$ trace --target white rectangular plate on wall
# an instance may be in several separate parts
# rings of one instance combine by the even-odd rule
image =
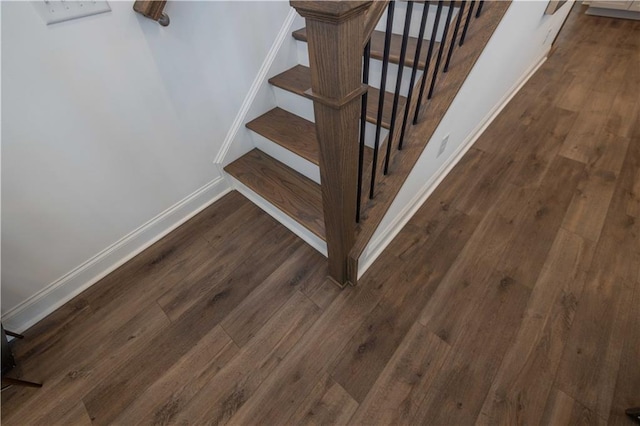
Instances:
[[[111,9],[107,1],[77,1],[55,0],[41,0],[33,3],[39,13],[46,23],[48,25],[75,19],[98,14],[111,11]]]

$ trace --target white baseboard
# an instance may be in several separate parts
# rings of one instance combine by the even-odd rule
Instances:
[[[327,257],[327,249],[326,242],[314,234],[306,228],[249,188],[231,176],[230,178],[233,182],[233,187],[259,207],[262,210],[268,214],[324,256]]]
[[[116,242],[15,307],[3,314],[2,319],[3,325],[16,332],[22,332],[30,327],[57,309],[77,295],[128,261],[230,191],[231,187],[223,175],[218,177]]]
[[[377,238],[369,243],[365,251],[365,255],[362,262],[359,262],[358,273],[358,278],[360,278],[390,243],[424,203],[438,186],[494,120],[502,111],[511,100],[542,65],[547,60],[548,50],[542,57],[524,74],[489,112],[458,148],[426,182],[423,186],[387,227]]]

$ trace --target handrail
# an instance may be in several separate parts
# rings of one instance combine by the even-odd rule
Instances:
[[[380,20],[383,14],[389,3],[389,0],[379,0],[374,2],[368,10],[366,16],[366,21],[364,25],[364,41],[363,48],[365,47],[373,32],[377,24]]]
[[[169,16],[164,12],[164,8],[167,2],[166,0],[136,0],[133,6],[133,10],[152,20],[157,21],[160,25],[164,26],[168,26],[170,22]]]

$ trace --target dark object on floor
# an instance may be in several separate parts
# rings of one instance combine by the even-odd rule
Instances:
[[[633,407],[635,408],[630,408],[625,411],[625,413],[637,423],[640,424],[640,407]]]
[[[21,339],[25,336],[5,330],[1,326],[1,337],[2,341],[1,345],[2,361],[1,367],[2,381],[2,390],[9,386],[14,385],[30,387],[42,387],[42,384],[22,380],[13,378],[9,378],[3,377],[15,367],[15,361],[6,336],[7,335]]]

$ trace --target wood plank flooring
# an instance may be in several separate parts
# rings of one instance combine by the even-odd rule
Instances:
[[[11,375],[44,382],[42,389],[13,387],[2,392],[2,423],[8,425],[43,424],[555,424],[592,423],[631,424],[623,409],[640,405],[640,71],[640,22],[585,16],[577,5],[559,38],[557,50],[498,117],[354,288],[340,290],[326,279],[326,260],[235,191],[231,193],[30,329],[13,347],[20,365]]]

